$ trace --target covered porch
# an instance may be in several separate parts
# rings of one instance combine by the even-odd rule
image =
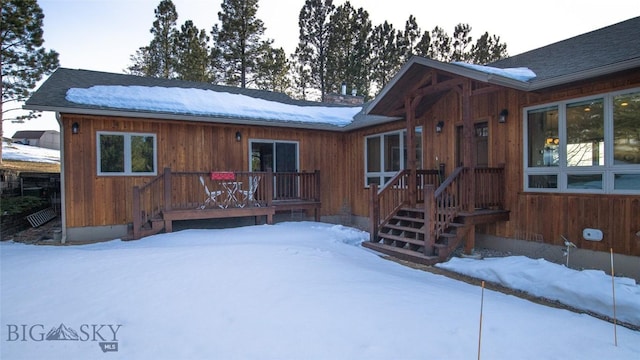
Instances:
[[[130,238],[137,239],[163,231],[173,232],[173,221],[242,217],[255,217],[257,222],[263,216],[267,224],[271,224],[277,211],[296,211],[313,212],[314,220],[319,221],[321,204],[320,189],[320,171],[306,172],[252,172],[230,171],[174,172],[169,168],[165,168],[163,173],[144,185],[133,187],[133,227]]]
[[[517,113],[517,109],[509,109],[510,100],[502,85],[488,77],[459,66],[416,57],[407,63],[371,104],[368,114],[391,116],[404,120],[406,133],[406,167],[381,187],[370,185],[370,241],[362,245],[380,252],[407,260],[427,264],[443,261],[463,242],[466,254],[472,254],[475,244],[476,225],[509,221],[509,210],[505,208],[508,169],[503,155],[496,155],[497,137],[505,132],[504,122],[508,113]],[[421,149],[422,163],[417,160],[416,149]],[[421,137],[416,137],[416,129],[422,127]],[[417,141],[423,141],[420,147]]]

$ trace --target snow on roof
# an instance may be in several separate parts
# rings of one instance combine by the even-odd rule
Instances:
[[[66,99],[74,103],[124,109],[154,111],[205,116],[217,116],[263,120],[287,121],[328,124],[343,127],[351,123],[355,115],[361,111],[360,107],[301,106],[260,99],[244,95],[201,89],[169,87],[129,86],[111,86],[101,85],[88,88],[70,88],[66,94]]]
[[[498,68],[487,66],[473,64],[462,62],[452,62],[452,64],[463,66],[471,69],[489,74],[499,75],[500,76],[510,78],[516,80],[525,82],[531,80],[537,76],[533,71],[528,68],[524,67],[512,68]]]

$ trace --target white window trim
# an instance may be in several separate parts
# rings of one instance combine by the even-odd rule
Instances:
[[[523,189],[528,192],[594,194],[607,194],[636,195],[640,194],[640,190],[618,190],[614,189],[616,174],[625,174],[640,175],[640,165],[614,165],[613,100],[614,96],[640,92],[640,88],[633,88],[624,90],[571,99],[523,108],[523,166],[524,170],[523,183]],[[604,164],[600,166],[567,166],[566,145],[560,147],[559,156],[559,166],[551,167],[529,167],[528,160],[529,150],[528,137],[528,111],[542,109],[557,106],[558,110],[558,133],[561,144],[566,144],[567,131],[566,126],[566,106],[573,103],[598,99],[603,99],[604,119],[605,156]],[[568,175],[591,175],[594,174],[602,174],[602,189],[568,189]],[[557,188],[539,188],[529,187],[529,175],[557,175]]]
[[[158,164],[157,163],[158,154],[157,141],[157,136],[153,133],[136,133],[122,132],[96,131],[96,160],[97,176],[153,176],[157,175]],[[124,136],[124,172],[101,172],[101,151],[100,136],[103,135],[109,135]],[[133,172],[131,168],[132,164],[131,155],[131,137],[134,136],[153,137],[153,147],[154,149],[153,158],[154,172]]]
[[[380,180],[380,187],[384,186],[385,182],[384,179],[388,177],[390,178],[396,175],[399,171],[383,171],[384,167],[384,139],[386,135],[395,134],[399,135],[400,148],[404,150],[406,147],[405,140],[405,136],[402,136],[408,131],[405,129],[401,129],[369,135],[364,137],[364,181],[364,187],[369,189],[368,178],[373,177],[378,177]],[[368,171],[368,161],[367,157],[368,153],[368,139],[378,137],[380,138],[380,167],[381,171],[371,172]],[[405,159],[404,158],[404,151],[400,151],[400,171],[404,170]],[[422,129],[422,126],[417,126],[415,130]],[[423,135],[422,140],[424,142],[424,136]],[[423,165],[421,161],[420,168]],[[424,149],[424,143],[422,145]]]

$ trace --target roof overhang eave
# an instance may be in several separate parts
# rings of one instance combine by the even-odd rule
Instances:
[[[600,76],[603,76],[622,71],[629,70],[635,68],[640,68],[640,57],[620,62],[578,72],[566,75],[533,82],[530,84],[527,90],[532,91],[543,89],[555,86],[562,85],[573,82],[580,81]]]
[[[187,121],[211,123],[231,124],[240,125],[266,126],[305,129],[324,131],[331,131],[344,132],[349,125],[342,127],[326,123],[310,123],[291,121],[265,120],[248,118],[201,116],[170,113],[135,111],[116,109],[79,108],[71,107],[64,107],[29,105],[27,104],[22,107],[27,110],[48,111],[59,113],[78,114],[101,116],[111,116],[135,118],[141,118],[172,121]]]

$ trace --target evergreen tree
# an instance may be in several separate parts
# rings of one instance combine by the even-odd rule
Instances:
[[[327,70],[326,65],[330,31],[329,21],[331,15],[336,10],[331,0],[306,0],[299,14],[299,44],[293,56],[296,63],[296,76],[298,80],[296,85],[301,91],[305,99],[307,86],[319,89],[321,98],[326,94],[326,80]]]
[[[415,47],[419,40],[421,34],[421,30],[417,23],[416,17],[411,14],[406,22],[404,32],[399,34],[398,41],[402,57],[402,61],[403,63],[409,60],[415,53]]]
[[[217,14],[220,21],[220,27],[214,26],[212,33],[216,45],[220,50],[225,77],[227,85],[238,85],[243,88],[255,80],[253,77],[257,60],[265,50],[264,43],[261,38],[265,30],[263,22],[256,17],[258,8],[258,0],[222,0],[222,10]]]
[[[178,78],[184,80],[206,82],[210,82],[209,62],[209,38],[204,30],[199,30],[190,19],[183,24],[178,35],[176,44],[177,56],[176,73]]]
[[[276,92],[287,93],[290,91],[291,81],[289,77],[290,67],[289,61],[286,56],[285,51],[281,48],[273,49],[269,43],[263,43],[264,48],[261,57],[257,59],[256,74],[256,88],[263,90],[268,90]]]
[[[419,42],[415,45],[414,50],[415,55],[426,57],[428,57],[429,51],[431,47],[431,37],[428,31],[424,31],[421,37]]]
[[[2,140],[2,122],[10,119],[21,121],[39,116],[33,112],[26,115],[5,119],[5,114],[13,110],[4,108],[5,104],[11,102],[22,102],[28,98],[36,84],[42,77],[51,73],[59,66],[58,53],[52,50],[47,51],[42,47],[44,42],[42,25],[43,26],[44,15],[36,0],[1,0],[0,42],[0,62],[1,68],[0,79],[2,83],[2,101],[0,107],[0,144]],[[0,163],[2,163],[2,150],[0,145]]]
[[[371,58],[370,71],[371,82],[379,89],[383,88],[399,69],[402,65],[402,50],[398,44],[402,38],[402,33],[394,29],[392,24],[386,21],[381,25],[377,25],[373,30],[370,37]]]
[[[302,48],[299,44],[295,51],[291,56],[291,69],[293,81],[293,87],[292,92],[297,99],[304,100],[308,100],[308,91],[311,87],[313,80],[310,63],[311,53],[312,49],[308,47]]]
[[[467,24],[459,24],[455,26],[452,42],[452,52],[449,58],[450,61],[465,61],[470,58],[470,54],[467,48],[471,42],[472,38],[469,34],[471,31],[471,27]]]
[[[448,62],[450,58],[452,41],[448,34],[440,27],[436,26],[431,33],[431,43],[428,54],[428,57],[435,60],[446,62]]]
[[[330,26],[329,47],[327,53],[327,62],[326,91],[339,92],[342,83],[344,82],[360,95],[367,97],[369,96],[371,86],[369,76],[369,58],[370,50],[369,38],[372,28],[368,13],[361,8],[355,10],[348,1],[336,9],[330,20]]]
[[[472,63],[484,65],[504,58],[508,56],[507,49],[507,45],[504,43],[500,43],[500,37],[495,35],[491,36],[486,31],[476,42],[472,47],[469,59]]]
[[[153,37],[149,45],[145,47],[141,47],[130,59],[135,63],[128,68],[129,73],[146,76],[165,78],[174,78],[177,61],[176,54],[176,44],[178,33],[176,26],[178,15],[175,6],[171,0],[162,0],[154,12],[156,18],[150,31]]]

